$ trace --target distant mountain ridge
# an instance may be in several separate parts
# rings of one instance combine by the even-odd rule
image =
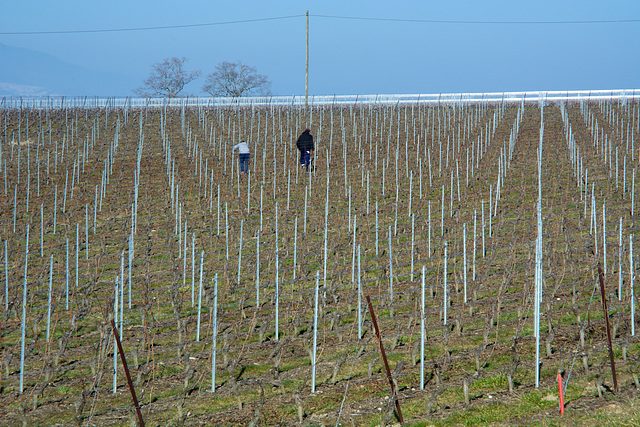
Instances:
[[[130,77],[114,73],[89,70],[83,67],[65,62],[50,54],[17,47],[9,46],[0,43],[0,96],[54,96],[58,95],[71,96],[130,96],[133,88],[141,83]]]

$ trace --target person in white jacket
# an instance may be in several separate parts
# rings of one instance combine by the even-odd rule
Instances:
[[[248,144],[242,139],[241,142],[233,146],[232,153],[237,149],[239,151],[239,155],[240,171],[245,174],[248,174],[249,169],[250,151]]]

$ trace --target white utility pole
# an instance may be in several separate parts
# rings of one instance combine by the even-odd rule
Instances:
[[[308,105],[308,87],[309,65],[309,12],[307,9],[306,14],[306,60],[305,83],[305,107],[309,106]]]

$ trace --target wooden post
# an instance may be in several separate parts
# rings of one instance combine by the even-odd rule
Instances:
[[[308,86],[309,64],[309,12],[307,9],[306,14],[306,57],[305,80],[305,107],[309,106],[308,105]]]
[[[127,380],[136,410],[139,422],[140,427],[144,427],[145,425],[140,408],[136,395],[135,390],[131,378],[126,360],[115,323],[113,319],[111,319],[111,323],[114,335],[124,368]]]
[[[387,377],[391,387],[392,393],[392,398],[394,399],[399,421],[402,425],[404,423],[397,394],[390,370],[388,362],[382,341],[377,322],[375,314],[371,302],[370,297],[368,294],[366,297],[369,310],[375,330],[379,343],[382,358],[385,366]]]
[[[614,356],[612,348],[611,332],[610,332],[608,312],[605,292],[603,275],[602,268],[598,265],[599,278],[602,300],[607,336],[609,351],[609,355],[614,385],[614,392],[617,393],[618,391],[618,386],[616,373],[615,366]]]

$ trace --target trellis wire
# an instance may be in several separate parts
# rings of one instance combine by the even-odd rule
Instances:
[[[41,207],[40,214],[41,212],[40,219],[41,219],[40,224],[40,241],[41,257],[45,256],[44,255],[44,203],[41,203]]]
[[[447,252],[448,246],[447,241],[444,241],[444,253],[443,284],[443,325],[447,325],[448,296],[448,282],[447,284],[448,258]]]
[[[351,232],[351,211],[352,207],[351,194],[351,185],[349,185],[348,190],[348,206],[347,215],[349,219],[348,224],[348,232]]]
[[[314,314],[313,339],[312,362],[312,377],[311,394],[315,393],[316,383],[316,365],[317,339],[318,317],[318,305],[319,283],[319,269],[316,273],[315,294]]]
[[[250,206],[251,196],[250,198],[251,190],[251,177],[253,174],[247,172],[247,211],[249,214],[250,210]]]
[[[17,232],[16,231],[16,227],[17,209],[17,184],[15,184],[14,194],[13,213],[13,233]],[[55,233],[55,207],[54,209],[54,235]]]
[[[122,312],[124,309],[124,290],[125,286],[124,271],[124,248],[121,252],[120,257],[120,277],[121,291],[120,289],[121,295],[121,303],[120,307]],[[122,330],[122,324],[121,326],[120,330],[121,328]]]
[[[275,284],[275,341],[279,340],[279,298],[280,294],[279,285],[279,255],[278,242],[276,239],[276,248],[275,250],[276,254],[275,265],[276,269]]]
[[[413,212],[411,215],[411,259],[410,276],[410,280],[413,281],[414,279],[414,265],[415,243],[415,215]]]
[[[432,225],[431,218],[431,200],[429,200],[428,205],[428,253],[430,258],[431,256],[432,251],[431,244]]]
[[[5,277],[5,311],[8,312],[9,308],[9,296],[8,294],[9,282],[8,255],[9,257],[8,248],[8,243],[6,239],[4,242],[4,255]]]
[[[484,202],[484,198],[481,202],[482,222],[482,256],[484,259],[486,255],[485,242],[485,221]]]
[[[117,390],[117,345],[114,339],[113,356],[113,394],[116,394]],[[114,322],[117,322],[118,318],[118,300],[119,290],[118,281],[118,277],[116,274],[115,281],[114,304]]]
[[[124,320],[124,290],[123,273],[121,269],[121,278],[119,284],[120,299],[119,306],[119,312],[120,320],[119,331],[120,339],[123,340]],[[123,259],[124,257],[122,252],[121,259],[121,267],[123,264]]]
[[[129,298],[128,302],[129,304],[129,309],[131,309],[131,298],[132,276],[132,266],[134,254],[134,236],[133,229],[129,237],[129,241],[128,264],[128,278]]]
[[[229,258],[229,235],[228,214],[228,204],[229,203],[225,202],[225,229],[226,249],[226,259],[228,262]]]
[[[629,239],[629,249],[630,253],[629,257],[630,269],[630,282],[631,304],[631,324],[632,336],[635,336],[635,313],[634,290],[634,279],[635,277],[634,272],[633,249],[633,234],[630,234]]]
[[[623,223],[623,219],[624,218],[620,217],[619,228],[619,257],[618,280],[619,284],[618,289],[618,295],[619,301],[621,301],[622,295],[622,265],[623,237],[622,229]]]
[[[50,269],[49,280],[48,297],[47,322],[46,337],[46,341],[49,342],[50,336],[50,325],[51,313],[52,289],[53,267],[53,254],[51,254],[50,259]]]
[[[21,329],[21,342],[20,365],[19,394],[22,394],[24,389],[24,365],[25,355],[26,333],[26,315],[27,293],[27,285],[28,279],[27,275],[28,267],[28,256],[29,228],[29,224],[27,224],[26,233],[25,258],[23,292],[22,310]]]
[[[389,266],[389,289],[390,301],[393,301],[393,270],[392,247],[392,235],[391,226],[389,226],[388,228],[388,232]]]
[[[477,209],[475,209],[474,212],[474,228],[473,249],[473,267],[472,280],[475,281],[476,277],[476,264],[477,242]]]
[[[76,231],[75,264],[75,289],[77,290],[79,283],[79,223],[76,223]]]
[[[187,261],[186,252],[186,248],[187,242],[185,238],[184,241],[184,249],[181,249],[183,244],[179,239],[178,248],[180,253],[181,251],[183,255],[182,257],[182,261],[183,267],[182,269],[183,287],[186,288],[186,279],[187,275],[186,270]],[[185,237],[186,235],[186,230],[187,224],[185,219],[185,221]],[[192,294],[192,308],[194,304],[193,301],[194,297],[193,296],[193,291]],[[182,230],[182,224],[178,227]]]
[[[85,259],[88,260],[89,250],[89,245],[88,230],[89,226],[88,225],[89,222],[88,217],[89,219],[88,212],[88,204],[89,203],[85,204]]]
[[[357,215],[354,214],[353,219],[353,227],[352,248],[352,266],[351,283],[355,283],[356,261],[356,223]]]
[[[491,237],[492,235],[492,183],[490,186],[489,196],[488,211],[489,209],[488,216],[488,236]]]
[[[195,305],[195,233],[192,233],[192,244],[191,271],[192,272],[191,279],[191,285],[192,307],[196,306]],[[185,232],[185,240],[186,238],[187,234]]]
[[[221,234],[220,233],[220,188],[220,184],[218,184],[217,187],[217,235]],[[261,212],[262,210],[262,203],[261,205]]]
[[[635,198],[635,174],[636,170],[634,167],[632,177],[632,183],[631,202],[631,214],[632,218],[634,216]]]
[[[243,224],[244,220],[242,219],[241,218],[240,231],[239,245],[238,254],[238,262],[237,279],[238,285],[240,284],[241,272],[242,251],[243,237]]]
[[[542,288],[543,284],[542,271],[542,184],[542,149],[544,129],[543,112],[541,107],[541,124],[538,154],[538,190],[537,213],[537,229],[536,252],[535,289],[534,307],[535,337],[536,341],[535,364],[535,387],[539,389],[540,375],[540,367],[539,363],[540,349],[540,309],[542,301]]]
[[[256,282],[256,308],[258,308],[260,301],[260,230],[258,230],[256,234],[256,279],[255,284]]]
[[[602,223],[603,249],[603,259],[604,273],[606,276],[607,272],[607,257],[606,236],[606,205],[607,204],[603,203],[602,219]]]
[[[361,302],[362,293],[361,258],[361,246],[362,245],[358,244],[358,314],[357,318],[358,324],[358,339],[360,340],[362,337],[362,300]]]
[[[304,211],[303,230],[303,232],[306,236],[307,230],[307,214],[308,194],[308,186],[305,186],[305,192]]]
[[[261,185],[260,190],[260,222],[259,231],[262,232],[263,226],[263,192],[264,188],[263,185]]]
[[[63,201],[63,207],[62,212],[65,213],[66,211],[66,202],[68,178],[68,169],[66,172],[65,179],[65,183]]]
[[[378,202],[376,199],[376,205],[375,226],[375,243],[376,257],[380,256],[379,255],[379,223],[378,206]]]
[[[329,204],[329,175],[327,172],[326,189],[325,216],[324,244],[323,270],[323,288],[326,293],[327,266],[328,256],[328,214],[329,208],[328,210]]]
[[[217,321],[218,286],[218,273],[215,273],[214,280],[214,298],[212,320],[212,351],[211,374],[211,392],[213,393],[215,391],[216,357],[217,351],[216,349],[217,341],[218,319]]]
[[[204,255],[204,251],[205,250],[201,251],[200,266],[199,284],[198,299],[197,325],[196,341],[199,342],[200,340],[200,334],[201,312],[202,302],[203,280],[203,273]]]
[[[53,233],[55,236],[56,232],[56,228],[57,210],[57,183],[54,188],[54,199],[53,220]],[[15,232],[15,208],[14,210],[14,234]],[[17,206],[17,201],[14,201],[14,206]],[[94,229],[95,227],[95,218],[94,220]]]
[[[425,363],[424,365],[425,347],[425,289],[426,271],[426,267],[425,265],[422,266],[421,285],[421,333],[420,356],[420,389],[424,390],[425,379],[424,377]]]
[[[466,233],[466,223],[464,223],[463,226],[463,267],[464,289],[464,302],[466,305],[467,301],[467,256]]]
[[[445,196],[445,187],[443,183],[442,187],[441,206],[441,236],[444,236],[444,224],[445,208],[444,204]]]
[[[65,271],[65,309],[69,311],[69,240],[67,236],[66,240]]]
[[[296,277],[297,255],[297,246],[298,222],[298,218],[296,215],[294,223],[294,245],[293,264],[292,273],[293,275],[292,280],[295,281]]]

